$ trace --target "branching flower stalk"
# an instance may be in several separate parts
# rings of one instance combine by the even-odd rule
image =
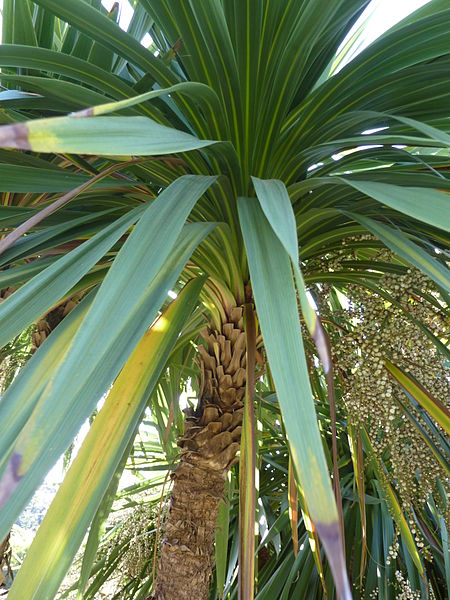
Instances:
[[[448,408],[450,395],[449,377],[445,362],[425,328],[438,339],[448,339],[449,329],[439,302],[439,295],[429,278],[415,270],[405,269],[403,273],[390,273],[382,275],[378,281],[379,293],[349,284],[346,291],[349,306],[339,311],[331,311],[329,291],[324,287],[320,303],[321,314],[338,323],[341,315],[354,325],[351,331],[334,328],[332,333],[334,362],[343,382],[342,395],[343,407],[349,421],[356,427],[366,427],[376,458],[388,466],[390,483],[394,486],[405,514],[409,517],[410,527],[417,546],[425,557],[431,560],[429,547],[416,522],[416,512],[421,513],[431,493],[448,523],[449,515],[437,485],[438,481],[445,482],[447,475],[442,463],[437,458],[437,454],[445,455],[445,432],[438,424],[426,417],[420,405],[410,401],[399,384],[385,368],[385,360],[389,360],[415,379],[426,390]],[[342,254],[330,257],[327,266],[330,270],[342,270]],[[383,249],[376,258],[381,263],[393,263],[393,254]],[[427,440],[432,440],[434,450]]]

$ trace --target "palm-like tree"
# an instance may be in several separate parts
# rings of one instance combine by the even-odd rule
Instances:
[[[108,390],[109,394],[40,531],[11,592],[12,599],[55,593],[100,503],[110,496],[114,473],[122,466],[150,395],[174,352],[184,350],[199,402],[186,412],[155,590],[157,599],[208,597],[216,523],[227,475],[240,446],[241,517],[239,586],[242,599],[253,595],[256,437],[254,407],[255,376],[276,391],[296,480],[304,497],[303,505],[324,545],[340,597],[350,598],[344,555],[345,515],[341,510],[335,404],[348,424],[364,538],[366,525],[362,455],[367,453],[406,547],[412,569],[425,579],[425,569],[411,533],[418,508],[446,473],[445,446],[448,418],[442,387],[442,358],[446,352],[442,318],[450,282],[445,262],[449,231],[447,179],[448,29],[450,10],[439,0],[426,4],[347,63],[356,40],[340,45],[367,5],[367,1],[137,2],[128,33],[94,0],[5,0],[0,64],[5,91],[0,133],[3,204],[2,222],[7,234],[1,243],[1,287],[23,285],[0,305],[1,345],[6,344],[52,307],[81,292],[90,291],[36,353],[2,399],[0,504],[2,512],[0,537],[4,537],[40,481]],[[419,439],[438,467],[428,473],[424,462],[412,478],[422,483],[416,497],[399,475],[400,451]],[[386,425],[394,405],[393,384],[408,394],[398,401],[415,428],[389,456]],[[312,390],[316,398],[328,384],[335,496],[317,422]],[[402,352],[414,341],[406,324],[399,348],[387,344],[397,322],[413,323],[429,350],[430,364],[416,360],[419,351]],[[364,399],[377,399],[377,388],[386,400],[363,413]],[[164,425],[181,424],[175,404]],[[433,518],[445,540],[444,527],[437,505]],[[148,31],[153,39],[148,50],[139,41]],[[181,292],[167,307],[167,290]],[[307,291],[316,302],[323,324],[309,302]],[[430,531],[437,554],[443,542]],[[369,390],[367,374],[376,375]],[[297,301],[301,304],[303,336]],[[400,507],[392,484],[403,501]]]

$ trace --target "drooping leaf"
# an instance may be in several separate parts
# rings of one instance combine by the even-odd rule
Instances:
[[[161,125],[147,117],[107,117],[78,118],[74,117],[58,117],[28,121],[0,127],[0,147],[14,148],[39,152],[57,152],[115,156],[169,154],[197,149],[212,145],[212,141],[198,139],[184,132]]]
[[[138,219],[143,212],[143,207],[139,207],[125,215],[71,252],[43,270],[15,292],[0,305],[0,347],[4,346],[10,340],[57,302],[75,285],[84,274],[100,260],[107,251]]]
[[[400,385],[406,393],[411,395],[435,420],[446,432],[450,436],[450,414],[447,408],[436,398],[435,398],[428,392],[410,375],[389,360],[385,360],[384,365],[386,369]]]
[[[3,507],[0,522],[0,530],[6,532],[46,472],[68,444],[115,377],[146,328],[150,325],[165,298],[194,249],[213,227],[208,224],[190,224],[175,244],[187,216],[200,195],[210,186],[214,178],[189,176],[181,179],[164,191],[146,211],[122,248],[102,285],[85,319],[64,356],[60,357],[61,365],[54,380],[46,380],[33,414],[17,440],[12,453],[3,457],[0,485],[0,503]],[[169,214],[172,225],[169,232],[165,226]],[[53,443],[50,447],[45,441],[52,435]]]
[[[188,284],[177,298],[145,334],[130,356],[108,395],[104,405],[97,416],[78,454],[68,472],[36,536],[10,592],[11,598],[40,597],[53,598],[78,548],[103,496],[103,490],[107,487],[128,444],[141,418],[150,394],[166,362],[170,352],[186,320],[195,306],[203,281],[199,278]]]
[[[369,231],[379,238],[388,247],[409,263],[414,266],[427,275],[448,293],[450,290],[450,280],[449,269],[433,257],[422,248],[413,242],[400,230],[396,230],[373,219],[364,216],[351,213],[347,213],[364,226]]]
[[[252,286],[261,329],[281,407],[295,468],[314,522],[327,552],[339,592],[345,600],[351,598],[340,536],[338,515],[318,430],[302,339],[294,285],[289,256],[268,222],[256,199],[240,198],[238,204],[240,218],[249,264]],[[281,306],[284,312],[280,316]]]
[[[325,373],[332,420],[332,426],[334,481],[334,486],[340,525],[340,534],[343,541],[343,547],[345,550],[344,535],[344,529],[341,498],[336,440],[335,409],[334,374],[330,341],[319,317],[313,309],[308,299],[304,279],[300,269],[298,248],[297,229],[294,214],[286,187],[281,181],[252,178],[256,193],[266,217],[276,234],[290,256],[292,268],[294,273],[302,311],[307,327],[315,345]]]
[[[425,188],[417,187],[406,187],[384,183],[348,179],[342,178],[343,181],[354,188],[378,201],[422,222],[429,224],[442,229],[446,231],[450,231],[450,196],[448,192]]]
[[[60,365],[60,361],[54,359],[63,356],[70,346],[72,340],[84,319],[95,295],[95,289],[79,303],[55,329],[43,345],[42,344],[20,372],[20,377],[16,377],[1,398],[0,411],[1,416],[0,423],[0,451],[2,456],[6,456],[12,444],[29,418],[37,403],[40,395],[45,386],[47,376],[51,378],[55,376]],[[46,377],[42,377],[44,372]]]

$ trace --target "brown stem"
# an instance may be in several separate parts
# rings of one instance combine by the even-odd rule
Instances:
[[[184,434],[179,443],[181,450],[180,462],[173,475],[173,489],[162,543],[154,596],[154,600],[207,600],[213,563],[215,530],[227,472],[235,461],[240,442],[246,375],[246,338],[243,328],[242,308],[235,307],[230,310],[228,322],[223,324],[221,330],[209,330],[203,335],[207,345],[198,347],[203,379],[197,410],[187,409]]]
[[[256,348],[256,326],[252,304],[245,304],[244,309],[244,319],[246,335],[247,356],[246,375],[247,381],[244,408],[243,431],[241,445],[240,461],[239,504],[239,549],[238,594],[239,600],[246,600],[254,597],[255,565],[255,530],[256,488],[255,472],[256,464],[256,439],[254,401],[255,383]]]
[[[120,168],[124,168],[128,163],[114,164],[89,180],[65,194],[60,198],[35,214],[5,237],[0,243],[0,255],[18,239],[48,216],[66,204],[95,183]]]

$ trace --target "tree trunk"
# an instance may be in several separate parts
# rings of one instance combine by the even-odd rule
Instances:
[[[5,581],[8,576],[11,581],[12,579],[12,572],[10,563],[11,559],[11,547],[9,542],[10,538],[10,532],[6,537],[0,545],[0,586],[2,589],[5,584]]]
[[[221,332],[209,330],[205,337],[208,348],[199,347],[202,380],[197,411],[187,410],[184,435],[180,441],[181,455],[179,464],[173,475],[173,491],[162,544],[154,600],[205,600],[208,596],[213,562],[215,529],[220,501],[223,497],[226,474],[235,461],[240,444],[246,373],[246,348],[241,308],[233,308],[229,317],[229,322],[224,324]]]
[[[66,301],[61,303],[50,311],[36,323],[36,328],[32,335],[32,352],[36,351],[50,334],[71,310],[76,307],[76,303],[72,298]]]

